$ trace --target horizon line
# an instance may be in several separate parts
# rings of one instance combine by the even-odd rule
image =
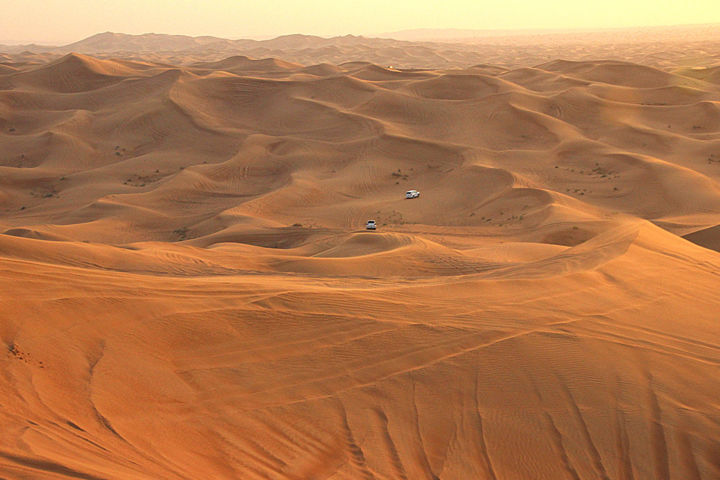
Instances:
[[[26,41],[6,40],[0,40],[1,45],[13,47],[31,46],[54,47],[63,47],[77,43],[102,34],[117,34],[138,37],[150,35],[171,36],[178,36],[191,38],[208,37],[231,41],[250,40],[260,41],[269,40],[296,35],[329,39],[350,36],[369,38],[394,39],[388,35],[416,32],[439,32],[448,31],[488,33],[492,35],[493,33],[510,34],[525,34],[533,32],[543,32],[547,34],[555,34],[585,32],[601,32],[643,29],[694,28],[720,25],[720,22],[711,22],[707,23],[685,24],[646,25],[603,27],[555,28],[551,27],[529,28],[471,28],[449,27],[444,28],[428,27],[421,27],[406,29],[390,32],[381,32],[369,34],[348,33],[344,34],[315,34],[296,32],[273,35],[256,35],[235,38],[208,34],[192,34],[147,32],[136,34],[109,30],[95,33],[67,43],[38,41],[34,40]],[[472,37],[453,37],[459,39]]]

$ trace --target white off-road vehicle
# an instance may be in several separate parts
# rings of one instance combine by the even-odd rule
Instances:
[[[376,230],[376,224],[375,220],[368,220],[366,224],[366,229],[369,230]]]
[[[420,192],[416,190],[410,190],[406,192],[406,199],[412,199],[417,198],[420,196]]]

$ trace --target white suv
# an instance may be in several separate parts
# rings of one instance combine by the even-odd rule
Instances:
[[[376,224],[375,220],[368,220],[366,224],[366,229],[369,230],[376,230]]]
[[[417,198],[420,196],[420,192],[416,190],[410,190],[406,192],[406,199],[412,199]]]

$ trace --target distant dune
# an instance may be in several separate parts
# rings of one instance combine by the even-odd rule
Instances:
[[[694,41],[708,42],[720,40],[719,24],[628,27],[597,29],[580,28],[552,29],[487,29],[483,30],[463,29],[413,29],[379,34],[377,37],[408,41],[445,42],[464,42],[527,43],[530,39],[560,43],[570,43],[581,42],[596,46],[603,43],[634,42],[644,42],[671,43]]]
[[[338,64],[354,61],[364,61],[383,66],[390,65],[401,68],[468,68],[479,63],[510,68],[529,67],[561,58],[576,61],[592,61],[603,59],[626,61],[662,68],[711,66],[720,63],[720,24],[592,30],[492,30],[422,29],[382,34],[375,37],[348,35],[328,38],[310,35],[295,34],[264,40],[239,39],[233,40],[207,36],[195,37],[180,35],[154,34],[132,35],[110,32],[100,33],[68,45],[52,47],[36,45],[0,46],[0,52],[17,54],[22,52],[60,56],[73,52],[103,57],[149,60],[176,65],[221,61],[229,57],[273,58],[303,65]]]
[[[348,37],[342,42],[297,38],[277,39],[256,48],[285,50],[287,55],[201,54],[227,42],[221,39],[130,38],[109,33],[92,40],[97,48],[138,42],[135,53],[101,56],[54,52],[11,53],[0,58],[0,431],[0,477],[11,479],[577,479],[720,479],[720,229],[720,90],[716,58],[707,52],[691,65],[669,50],[649,62],[632,62],[643,49],[623,51],[623,59],[571,61],[565,54],[528,64],[557,50],[468,49],[459,55],[394,41],[360,56],[366,38]],[[158,52],[186,42],[200,53]],[[583,58],[607,51],[603,48],[572,53]],[[421,197],[406,201],[407,189],[419,189]],[[378,231],[364,230],[367,219],[377,220]]]

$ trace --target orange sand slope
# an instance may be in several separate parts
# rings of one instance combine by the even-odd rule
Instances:
[[[0,338],[5,349],[0,358],[0,477],[11,479],[573,479],[720,479],[720,252],[720,79],[712,68],[663,70],[625,62],[552,62],[532,68],[401,71],[361,62],[304,66],[279,60],[238,57],[180,67],[138,60],[104,60],[73,54],[44,64],[4,61],[0,81]],[[420,199],[404,200],[404,190],[420,189]],[[379,223],[376,233],[362,230],[370,217]]]

